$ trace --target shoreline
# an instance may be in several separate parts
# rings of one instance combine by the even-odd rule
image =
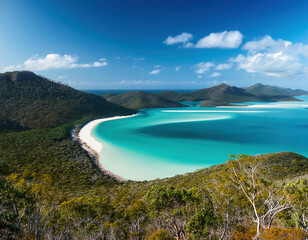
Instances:
[[[77,140],[82,148],[87,152],[93,162],[98,168],[101,172],[117,180],[117,181],[124,182],[129,181],[105,169],[100,161],[100,157],[101,151],[105,148],[104,143],[98,140],[94,137],[92,133],[94,128],[99,124],[103,122],[120,119],[132,117],[138,115],[136,114],[132,114],[134,115],[121,116],[117,116],[105,118],[97,119],[91,121],[86,124],[79,129],[74,129],[72,135],[73,139]]]

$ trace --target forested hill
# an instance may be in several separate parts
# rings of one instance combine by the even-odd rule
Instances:
[[[275,86],[265,85],[258,83],[256,84],[251,86],[247,88],[245,88],[246,92],[259,96],[281,96],[285,95],[287,96],[291,96],[308,95],[308,91],[306,91],[299,89],[295,89],[295,90],[288,88],[284,88]]]
[[[133,109],[153,108],[156,107],[184,107],[184,105],[169,99],[164,98],[160,96],[142,91],[132,91],[134,92],[130,92],[122,94],[117,95],[113,94],[108,94],[104,96],[107,100],[113,103],[118,104],[125,107]]]
[[[91,117],[100,116],[105,116],[131,114],[133,111],[109,102],[102,97],[82,92],[65,85],[58,83],[52,81],[28,71],[21,71],[19,72],[8,72],[0,75],[0,130],[5,128],[15,130],[33,128],[44,128],[57,126],[77,120],[87,116]]]
[[[206,88],[190,92],[183,93],[179,93],[174,91],[166,91],[157,93],[158,96],[174,101],[203,101],[199,106],[206,107],[210,107],[224,105],[228,105],[229,103],[236,102],[261,101],[300,101],[292,96],[304,95],[308,95],[308,92],[303,90],[294,90],[286,88],[257,84],[247,88],[239,88],[234,86],[230,86],[224,83],[213,87]]]

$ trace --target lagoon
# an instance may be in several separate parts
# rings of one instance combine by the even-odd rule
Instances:
[[[92,133],[95,138],[105,144],[100,156],[100,160],[105,169],[114,173],[126,179],[135,180],[150,180],[158,178],[170,177],[221,163],[227,161],[230,154],[260,154],[284,151],[292,151],[308,157],[308,96],[300,96],[301,102],[249,102],[226,107],[206,108],[194,106],[183,108],[162,108],[141,110],[135,117],[103,122],[95,127]]]

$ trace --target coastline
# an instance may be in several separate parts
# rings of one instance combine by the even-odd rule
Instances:
[[[109,176],[114,178],[119,181],[123,182],[128,180],[121,177],[105,169],[100,161],[100,154],[104,147],[104,143],[100,141],[95,138],[92,133],[94,128],[99,124],[103,122],[120,119],[132,117],[138,115],[136,114],[132,114],[134,115],[122,116],[117,116],[106,118],[96,119],[89,122],[80,129],[78,130],[74,130],[72,135],[73,139],[77,140],[82,148],[87,152],[94,163],[99,169],[101,172]]]

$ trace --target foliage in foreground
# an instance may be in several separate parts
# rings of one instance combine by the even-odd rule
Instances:
[[[0,171],[0,238],[7,239],[27,238],[32,239],[233,239],[304,239],[307,232],[308,198],[307,176],[308,168],[308,158],[292,153],[281,153],[257,156],[238,156],[226,163],[191,173],[170,178],[145,182],[132,182],[120,183],[102,174],[92,163],[88,156],[77,144],[69,138],[71,125],[65,125],[57,128],[16,133],[0,134],[0,148],[1,152]]]

